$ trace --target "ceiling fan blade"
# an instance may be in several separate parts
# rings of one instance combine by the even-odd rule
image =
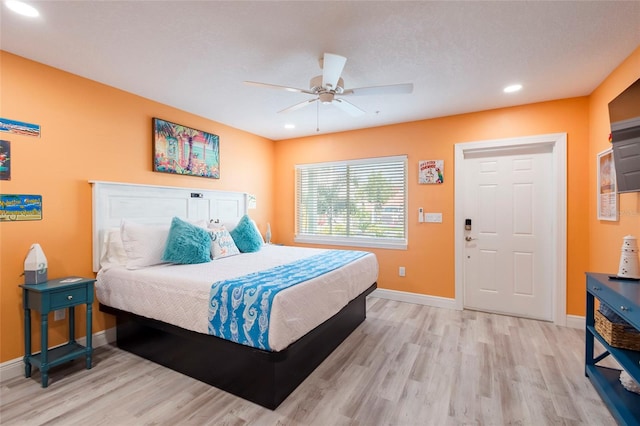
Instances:
[[[343,99],[335,98],[332,104],[344,111],[353,116],[360,116],[365,114],[365,111],[361,109],[353,104]]]
[[[278,111],[278,113],[282,113],[294,111],[298,109],[300,109],[317,101],[318,101],[318,98],[314,98],[316,99],[307,100],[293,105],[280,111]]]
[[[315,94],[315,93],[305,89],[301,89],[292,87],[276,85],[272,84],[264,83],[249,81],[244,81],[245,84],[250,85],[261,87],[271,88],[281,90],[285,90],[291,92],[310,94]]]
[[[400,94],[407,94],[412,93],[413,89],[413,83],[406,83],[404,84],[400,84],[380,86],[367,87],[359,88],[347,89],[343,91],[342,95],[350,95],[354,96],[373,95]]]
[[[335,89],[340,78],[345,65],[347,59],[345,57],[334,54],[329,53],[325,53],[323,60],[323,79],[322,84],[324,88]]]

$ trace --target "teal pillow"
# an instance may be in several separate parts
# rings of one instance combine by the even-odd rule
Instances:
[[[176,217],[173,217],[162,259],[164,261],[179,264],[193,264],[210,262],[211,238],[207,230],[184,221]]]
[[[263,243],[262,237],[255,226],[247,215],[244,215],[236,226],[230,233],[238,249],[243,253],[259,251]]]

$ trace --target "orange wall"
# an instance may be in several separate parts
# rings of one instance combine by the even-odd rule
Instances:
[[[584,178],[588,170],[588,98],[582,97],[495,110],[327,135],[276,142],[276,158],[275,183],[278,190],[278,202],[275,207],[275,227],[282,243],[292,244],[294,236],[294,165],[303,163],[406,154],[409,162],[408,210],[409,221],[407,250],[372,249],[378,256],[380,267],[378,284],[380,288],[451,298],[455,298],[454,265],[454,143],[562,132],[567,132],[568,158],[568,249],[568,295],[567,310],[569,314],[583,314],[584,310],[584,273],[588,265],[588,240],[587,233],[588,189],[584,184]],[[418,160],[444,159],[444,185],[417,185],[417,168]],[[420,206],[427,212],[443,212],[443,224],[428,223],[417,224],[417,212]],[[406,277],[398,277],[398,266],[406,266]]]
[[[596,159],[598,153],[611,147],[608,138],[610,131],[608,108],[608,103],[640,77],[640,46],[590,95],[590,113],[589,130],[591,145],[589,154],[589,203],[590,209],[588,214],[590,239],[589,262],[589,270],[596,272],[616,273],[618,269],[623,236],[631,234],[640,239],[640,192],[619,194],[619,222],[597,221],[597,198]]]
[[[0,192],[42,194],[44,202],[42,221],[0,224],[0,362],[23,356],[21,295],[19,288],[24,257],[31,243],[40,242],[48,258],[50,278],[73,274],[91,276],[91,192],[88,179],[245,191],[257,194],[258,208],[252,213],[262,230],[270,220],[275,241],[290,245],[294,234],[294,164],[387,155],[408,154],[409,160],[409,250],[374,250],[380,261],[379,287],[448,298],[454,297],[453,163],[454,143],[561,132],[568,134],[568,235],[567,314],[584,315],[584,271],[616,272],[622,236],[631,233],[640,236],[640,194],[624,194],[620,197],[621,221],[614,223],[596,221],[595,159],[598,152],[608,147],[608,102],[640,76],[640,47],[589,96],[335,134],[275,142],[0,51],[0,116],[42,125],[42,135],[40,139],[3,134],[1,138],[12,141],[12,181],[0,181]],[[160,174],[151,172],[151,118],[155,116],[220,135],[222,179],[216,180]],[[445,159],[445,184],[436,186],[417,185],[417,161],[425,159]],[[417,207],[443,214],[443,224],[416,224]],[[51,327],[51,345],[66,341],[66,324],[60,321]],[[94,333],[113,326],[112,320],[94,309]],[[399,265],[407,267],[406,278],[396,276]],[[83,336],[84,322],[79,321],[77,334]],[[37,332],[34,341],[37,350]]]
[[[274,150],[272,141],[52,68],[1,51],[0,85],[1,95],[0,116],[41,125],[43,135],[39,138],[2,133],[0,139],[11,141],[12,175],[10,181],[0,181],[0,193],[42,194],[43,198],[43,219],[39,221],[0,223],[0,363],[24,355],[21,284],[24,258],[31,244],[40,243],[48,260],[48,276],[52,278],[69,275],[94,276],[91,265],[91,187],[88,180],[99,180],[252,192],[257,198],[257,209],[249,211],[263,232],[268,218],[272,216],[273,184],[271,180]],[[221,176],[220,180],[164,174],[152,172],[152,117],[158,117],[220,135]],[[66,321],[54,322],[50,315],[50,345],[66,342]],[[113,326],[112,318],[99,312],[94,306],[94,332]],[[85,336],[84,308],[80,308],[77,335]],[[32,325],[34,332],[34,350],[39,350],[39,320]]]

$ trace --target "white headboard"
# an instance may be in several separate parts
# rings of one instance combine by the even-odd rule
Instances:
[[[123,219],[149,224],[169,224],[174,216],[191,220],[216,220],[227,222],[238,220],[247,212],[247,193],[211,190],[195,188],[174,187],[98,181],[89,181],[92,185],[93,219],[92,230],[93,252],[93,272],[99,271],[104,232],[110,228],[119,227]]]

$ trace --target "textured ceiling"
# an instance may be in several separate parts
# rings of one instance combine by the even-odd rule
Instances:
[[[346,1],[286,2],[250,1],[30,1],[40,12],[40,17],[31,19],[15,15],[3,6],[1,10],[1,49],[274,140],[317,134],[318,117],[321,134],[590,94],[640,43],[640,1],[565,2],[553,1],[450,2]],[[307,89],[310,78],[321,73],[318,60],[325,51],[348,57],[343,76],[346,88],[414,82],[413,94],[347,98],[368,113],[355,118],[330,105],[311,106],[287,113],[276,112],[307,99],[309,95],[244,85],[244,79]],[[522,92],[506,95],[501,88],[515,82],[523,84]],[[284,129],[286,123],[296,124],[295,130]]]

